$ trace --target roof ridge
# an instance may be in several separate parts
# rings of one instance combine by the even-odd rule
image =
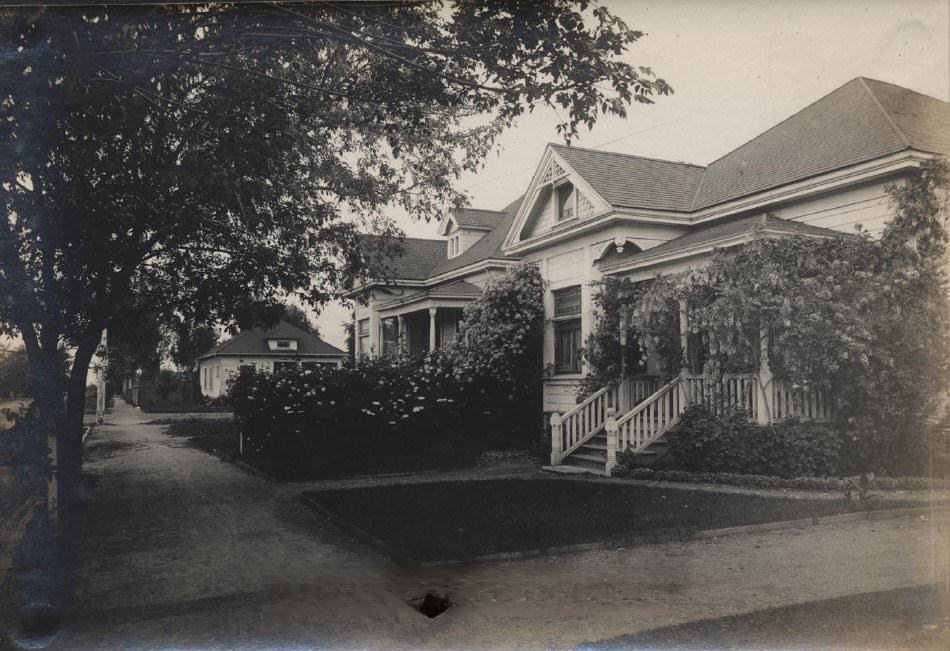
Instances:
[[[672,160],[613,151],[605,150],[600,150],[587,147],[581,147],[549,142],[548,146],[578,151],[585,151],[600,154],[606,154],[625,157],[679,165],[683,165],[702,169],[706,169],[706,166],[682,161],[676,161]]]
[[[703,173],[698,184],[695,192],[692,199],[691,199],[688,211],[690,213],[694,212],[695,206],[704,185],[708,172],[708,168],[704,168]]]
[[[872,82],[878,84],[886,85],[904,92],[912,93],[929,99],[941,102],[946,104],[950,102],[926,93],[891,82],[865,76],[855,77],[865,82]]]
[[[749,139],[743,142],[714,160],[707,165],[707,169],[736,151],[745,146],[769,132],[774,130],[805,111],[837,92],[843,89],[849,85],[860,80],[862,77],[855,77],[847,82],[838,86],[812,101],[798,110]]]
[[[883,106],[880,101],[867,83],[867,79],[863,77],[857,77],[860,83],[897,136],[906,147],[911,147],[911,142],[896,124],[890,114]]]
[[[457,210],[476,210],[484,212],[490,212],[502,214],[506,214],[504,210],[498,210],[482,208],[478,208],[470,206],[466,206]]]

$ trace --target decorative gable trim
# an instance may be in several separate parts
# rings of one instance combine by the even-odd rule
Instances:
[[[458,228],[458,223],[454,216],[450,215],[445,218],[440,225],[437,233],[441,236],[446,236],[450,232]]]
[[[568,179],[592,207],[590,211],[590,219],[610,211],[611,206],[548,144],[525,194],[526,200],[522,202],[502,247],[507,249],[544,235],[522,238],[522,234],[532,221],[538,217],[539,205],[548,200],[556,186]],[[572,224],[583,223],[584,220],[578,220],[575,215]]]

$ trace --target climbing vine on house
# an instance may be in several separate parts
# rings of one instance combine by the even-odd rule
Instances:
[[[671,338],[681,302],[685,304],[691,328],[691,370],[709,373],[758,369],[760,358],[760,332],[764,327],[771,335],[770,368],[798,391],[819,391],[831,400],[850,449],[848,455],[857,470],[920,471],[927,452],[927,419],[939,415],[940,401],[948,389],[947,284],[947,163],[936,161],[924,165],[905,184],[888,188],[894,215],[876,240],[867,232],[824,238],[796,236],[773,239],[755,231],[750,242],[735,249],[718,252],[705,267],[654,279],[639,291],[610,280],[597,304],[608,307],[587,347],[596,373],[611,375],[610,365],[595,362],[614,338],[610,320],[613,301],[626,302],[632,329],[642,340],[654,345],[665,367],[679,351]]]

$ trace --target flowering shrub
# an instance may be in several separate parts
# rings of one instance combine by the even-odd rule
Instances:
[[[530,446],[538,437],[541,425],[540,389],[540,351],[543,326],[543,311],[540,275],[535,267],[520,266],[486,287],[482,296],[467,307],[458,342],[418,360],[407,356],[360,359],[341,368],[284,369],[271,375],[244,371],[231,382],[229,400],[244,438],[244,456],[263,469],[286,478],[323,477],[465,466],[473,464],[481,450]]]
[[[457,389],[452,372],[435,362],[422,363],[406,358],[377,358],[361,360],[343,368],[283,369],[271,375],[244,371],[233,380],[228,398],[244,440],[244,454],[252,463],[281,478],[299,479],[470,465],[476,458],[478,446],[465,429],[457,426],[461,420],[455,400]]]

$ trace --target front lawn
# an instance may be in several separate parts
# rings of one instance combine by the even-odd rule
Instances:
[[[866,509],[867,505],[841,500],[806,500],[762,497],[555,478],[523,480],[460,481],[308,492],[303,496],[386,545],[397,556],[423,562],[461,560],[499,553],[516,552],[603,541],[646,542],[685,537],[698,530],[815,517]],[[876,503],[875,508],[886,507],[888,503]]]

